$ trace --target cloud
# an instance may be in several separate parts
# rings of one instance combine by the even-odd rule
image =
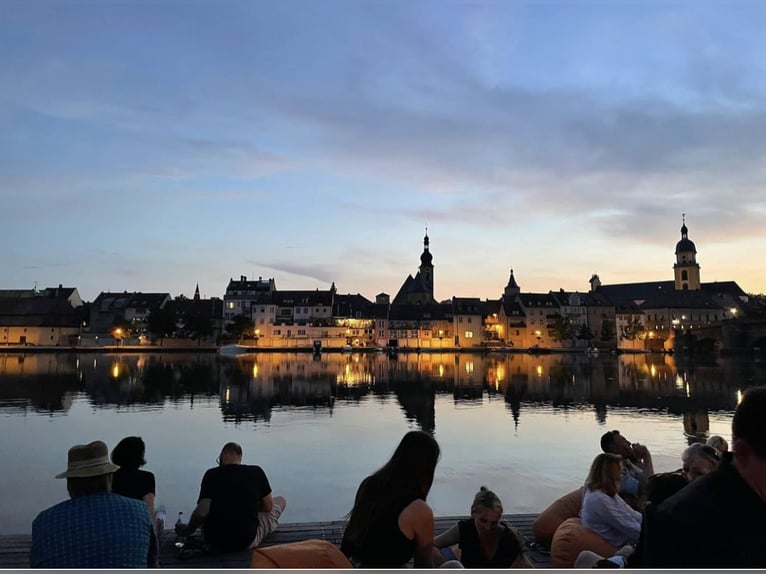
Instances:
[[[337,280],[339,273],[339,266],[336,264],[303,264],[296,262],[295,263],[287,261],[282,262],[247,260],[248,264],[269,269],[280,272],[317,281],[321,283],[329,284]]]

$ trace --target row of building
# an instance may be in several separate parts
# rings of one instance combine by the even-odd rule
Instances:
[[[693,332],[747,315],[748,295],[733,281],[702,283],[694,246],[684,220],[675,252],[674,279],[665,281],[605,285],[593,274],[586,291],[523,292],[512,270],[500,298],[489,300],[472,297],[455,297],[441,302],[434,298],[434,264],[427,232],[416,275],[408,275],[394,299],[382,292],[372,301],[359,294],[339,294],[334,283],[327,289],[303,290],[279,290],[273,278],[252,280],[244,276],[229,281],[222,298],[200,299],[198,285],[193,298],[172,297],[167,293],[101,293],[91,304],[84,304],[75,288],[49,288],[42,290],[0,291],[0,344],[67,346],[112,343],[140,338],[145,344],[158,337],[185,337],[217,341],[229,336],[261,348],[350,348],[391,347],[423,350],[489,348],[544,349],[584,347],[667,349],[677,332]]]

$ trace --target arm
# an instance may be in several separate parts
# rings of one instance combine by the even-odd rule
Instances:
[[[634,446],[634,450],[640,459],[640,467],[644,474],[645,479],[655,474],[651,455],[647,447],[638,443]]]
[[[155,497],[154,493],[149,492],[143,496],[143,500],[147,507],[149,514],[152,519],[155,529],[157,532],[157,525],[155,513],[154,502]]]
[[[158,539],[156,534],[153,520],[149,528],[150,531],[149,536],[149,547],[147,557],[147,568],[159,568],[159,548]]]
[[[460,542],[460,537],[459,528],[456,523],[447,530],[434,538],[434,546],[438,548],[450,547]]]
[[[261,498],[261,507],[259,512],[264,512],[269,513],[273,508],[273,501],[272,496],[273,495],[269,494]]]
[[[632,544],[636,543],[640,536],[642,517],[641,513],[633,509],[623,500],[618,496],[614,496],[610,505],[604,508],[607,515],[603,517],[612,523],[615,529],[625,533],[630,539]]]
[[[432,510],[424,500],[418,499],[408,505],[399,515],[398,522],[400,530],[408,539],[415,540],[416,546],[414,557],[414,568],[433,568],[434,522]]]
[[[204,522],[209,512],[211,503],[211,499],[207,498],[202,498],[198,503],[191,516],[188,524],[184,525],[183,524],[176,528],[176,534],[183,536],[189,536],[195,532]]]

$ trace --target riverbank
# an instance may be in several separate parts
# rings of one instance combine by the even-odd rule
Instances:
[[[228,356],[251,353],[385,353],[392,354],[452,354],[456,353],[491,354],[528,354],[532,355],[563,354],[585,354],[592,357],[599,355],[580,348],[566,348],[548,349],[500,347],[469,347],[420,348],[402,347],[397,348],[367,347],[324,347],[318,351],[312,347],[303,346],[266,347],[242,345],[189,344],[191,345],[128,345],[70,346],[8,345],[0,346],[0,354],[61,353],[103,353],[108,354],[125,353],[216,353],[228,347],[237,347],[236,351],[232,352]],[[650,351],[628,349],[601,352],[606,355],[629,354],[646,354]]]
[[[175,546],[176,534],[168,529],[161,538],[160,553],[160,567],[171,569],[192,569],[250,568],[251,551],[245,551],[227,554],[212,554],[189,550],[180,550]],[[268,546],[311,539],[325,540],[337,546],[341,544],[346,521],[320,522],[288,523],[279,526],[278,530],[267,537],[262,546]],[[29,552],[31,545],[31,535],[0,535],[0,569],[20,569],[29,567]],[[536,568],[551,568],[550,554],[530,545],[534,540],[532,533],[532,525],[538,514],[510,514],[504,516],[504,520],[518,529],[524,537],[527,544],[526,553]],[[444,531],[457,521],[468,517],[462,516],[450,516],[435,518],[435,530],[437,534]]]

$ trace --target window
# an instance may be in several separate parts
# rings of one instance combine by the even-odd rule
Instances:
[[[473,338],[473,332],[471,331],[465,331],[465,338],[469,339]]]
[[[235,303],[233,301],[229,301],[228,303],[227,301],[227,308],[230,309],[234,309],[235,307]]]
[[[687,270],[682,270],[681,277],[682,280],[684,281],[688,280],[688,274]]]

